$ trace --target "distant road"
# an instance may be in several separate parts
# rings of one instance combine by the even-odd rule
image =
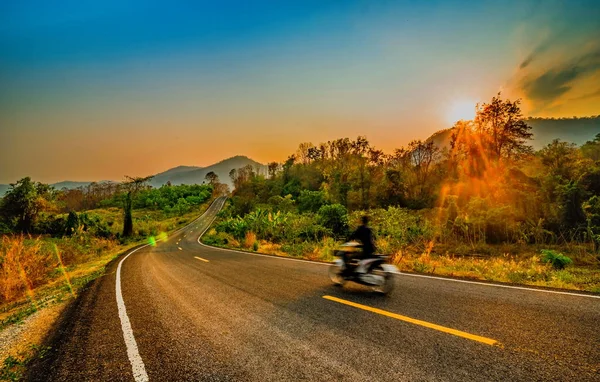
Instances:
[[[290,381],[304,380],[325,381],[600,381],[600,298],[507,288],[408,275],[396,275],[396,290],[391,297],[376,296],[366,288],[351,283],[343,288],[333,286],[328,278],[326,265],[204,247],[197,241],[225,200],[219,198],[200,219],[158,246],[141,248],[120,262],[120,291],[116,284],[118,264],[83,293],[66,314],[66,318],[54,337],[50,354],[31,369],[29,379],[39,381]]]

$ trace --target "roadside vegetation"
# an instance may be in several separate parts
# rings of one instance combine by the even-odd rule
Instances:
[[[415,272],[600,292],[600,135],[580,147],[557,140],[535,153],[530,145],[531,129],[521,115],[519,103],[497,97],[478,106],[475,120],[456,122],[448,146],[440,148],[431,141],[414,141],[388,155],[371,146],[364,136],[353,140],[346,138],[319,144],[304,143],[283,163],[270,163],[268,174],[258,174],[250,166],[230,172],[236,191],[203,240],[208,244],[329,261],[334,250],[358,224],[361,216],[367,214],[371,216],[380,252],[391,254],[402,270]]]
[[[137,245],[145,243],[153,243],[191,221],[206,209],[213,195],[214,184],[198,185],[164,186],[155,190],[145,185],[145,179],[132,189],[130,180],[121,184],[107,183],[93,184],[85,188],[70,190],[55,190],[46,185],[24,178],[13,185],[0,203],[1,228],[0,243],[0,331],[14,324],[21,323],[28,317],[46,307],[54,306],[75,297],[80,290],[92,280],[104,274],[105,266],[120,254]],[[12,354],[3,360],[4,364],[0,372],[0,379],[18,379],[28,360],[39,355],[37,344],[20,348],[18,354]],[[127,207],[130,213],[129,227],[125,228],[127,221]]]

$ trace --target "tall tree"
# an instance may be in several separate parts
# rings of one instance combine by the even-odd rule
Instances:
[[[141,177],[132,177],[126,176],[126,181],[122,185],[125,193],[123,198],[124,216],[123,237],[129,237],[133,235],[133,227],[132,212],[133,202],[138,192],[148,187],[147,182],[153,178],[153,176]]]
[[[526,143],[533,135],[531,132],[532,127],[525,122],[520,106],[521,100],[512,101],[508,100],[503,100],[499,92],[489,104],[485,103],[478,105],[475,120],[474,119],[476,132],[480,134],[480,138],[484,149],[491,159],[500,160],[506,158],[513,158],[516,156],[532,152],[532,147]]]
[[[205,175],[205,179],[210,185],[214,186],[219,183],[219,178],[217,174],[215,172],[211,171]]]

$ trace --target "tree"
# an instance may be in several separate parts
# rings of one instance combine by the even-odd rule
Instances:
[[[3,198],[0,207],[0,214],[10,227],[14,227],[17,231],[28,233],[32,232],[38,215],[46,203],[46,198],[51,197],[52,188],[46,184],[31,181],[31,178],[27,177],[15,183],[10,184],[10,188]]]
[[[127,181],[122,184],[125,194],[123,199],[124,215],[123,237],[129,237],[133,235],[133,227],[132,212],[133,202],[138,192],[147,187],[146,183],[153,178],[153,176],[141,177],[132,177],[126,176]]]
[[[553,175],[559,176],[566,180],[573,179],[575,168],[578,162],[579,157],[579,153],[575,144],[562,141],[555,139],[538,153],[544,165],[548,167]]]
[[[520,100],[513,101],[507,100],[502,100],[499,93],[489,104],[485,103],[477,105],[476,118],[472,121],[460,121],[454,126],[451,141],[451,157],[468,160],[468,169],[471,175],[482,176],[491,165],[504,160],[516,159],[532,152],[532,147],[526,143],[533,135],[531,131],[532,127],[527,124],[520,108]]]
[[[426,189],[426,185],[430,176],[432,165],[440,158],[439,149],[434,143],[433,141],[425,142],[418,140],[409,143],[408,150],[408,154],[414,170],[416,181],[416,191],[418,197],[422,198],[427,190]]]
[[[481,136],[483,146],[491,159],[500,160],[506,158],[510,158],[531,152],[532,148],[526,143],[534,135],[530,132],[532,128],[525,121],[520,108],[520,100],[513,101],[501,99],[501,94],[499,93],[489,104],[484,103],[478,106],[475,121],[476,130]]]
[[[600,133],[598,133],[593,141],[588,141],[581,147],[581,151],[584,156],[596,162],[600,161]]]
[[[220,183],[219,180],[218,175],[212,171],[210,171],[205,175],[205,179],[210,185],[214,186],[219,183]]]
[[[80,225],[80,222],[79,217],[75,211],[70,211],[68,215],[67,220],[65,226],[65,234],[69,236],[73,235],[78,229]]]
[[[270,179],[274,179],[278,172],[280,168],[281,167],[279,163],[275,162],[270,162],[268,165],[268,175]]]

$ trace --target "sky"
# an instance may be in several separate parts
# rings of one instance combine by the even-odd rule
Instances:
[[[235,155],[246,155],[260,162],[284,161],[302,142],[318,143],[344,137],[366,136],[374,146],[389,152],[413,139],[423,139],[473,112],[475,103],[488,101],[500,91],[508,98],[522,98],[525,115],[551,117],[597,115],[600,108],[600,1],[511,0],[503,1],[290,1],[65,1],[0,1],[0,183],[11,183],[27,175],[41,182],[107,180],[122,180],[124,175],[139,176],[154,174],[179,165],[206,166]]]

